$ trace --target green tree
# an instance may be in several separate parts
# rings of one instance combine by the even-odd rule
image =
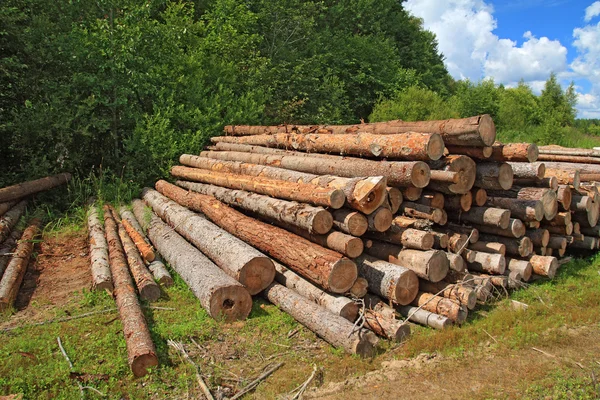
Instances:
[[[436,93],[428,89],[416,86],[412,86],[395,94],[391,99],[378,102],[368,120],[372,122],[387,121],[397,119],[409,121],[445,119],[458,117],[458,112],[452,109],[451,105]]]

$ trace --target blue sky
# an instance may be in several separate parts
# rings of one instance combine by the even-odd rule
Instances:
[[[600,118],[600,1],[536,0],[509,1],[486,0],[406,0],[405,7],[413,14],[423,19],[425,27],[437,34],[440,49],[445,56],[449,72],[457,79],[466,78],[476,81],[486,78],[491,78],[508,86],[514,85],[522,78],[538,93],[551,72],[555,72],[565,87],[574,80],[578,95],[578,117],[583,118]]]

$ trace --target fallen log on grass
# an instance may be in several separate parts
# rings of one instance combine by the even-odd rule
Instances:
[[[233,278],[228,275],[157,216],[152,211],[147,218],[148,212],[140,200],[134,200],[133,209],[137,219],[146,230],[149,238],[158,250],[186,283],[211,317],[216,318],[223,318],[228,321],[245,319],[249,315],[252,305],[252,299],[246,288]]]
[[[67,183],[71,178],[71,174],[67,173],[63,173],[61,174],[55,175],[33,180],[2,188],[0,188],[0,203],[17,200],[36,193],[48,190]]]
[[[559,266],[558,261],[556,257],[542,256],[534,255],[529,258],[529,262],[531,263],[533,272],[537,275],[545,276],[551,279],[554,277]]]
[[[419,287],[419,283],[416,273],[405,267],[387,262],[368,255],[363,255],[356,259],[359,275],[367,280],[369,285],[369,289],[376,294],[392,301],[397,304],[402,305],[410,304],[417,294]]]
[[[151,245],[146,242],[141,234],[136,231],[130,223],[126,220],[122,220],[121,222],[126,232],[132,241],[145,262],[150,263],[154,261],[156,257],[153,250]]]
[[[0,218],[0,244],[10,235],[10,233],[21,217],[24,213],[27,205],[27,200],[23,200],[18,203],[14,206]]]
[[[110,291],[114,289],[109,263],[108,245],[107,243],[103,226],[98,215],[96,204],[91,204],[88,209],[87,219],[89,243],[92,280],[93,289],[102,290],[106,289]]]
[[[125,338],[128,356],[128,363],[135,377],[147,375],[148,368],[158,365],[158,359],[155,347],[153,343],[130,276],[124,252],[119,238],[118,229],[109,207],[104,206],[104,218],[109,254],[111,272],[114,284],[114,289],[113,293],[123,327],[123,333]]]
[[[7,266],[10,261],[12,254],[17,245],[18,241],[21,237],[23,233],[23,229],[17,224],[13,229],[8,237],[5,241],[0,244],[0,280]]]

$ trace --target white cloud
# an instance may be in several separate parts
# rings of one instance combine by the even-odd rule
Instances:
[[[600,15],[600,1],[596,1],[588,7],[586,8],[585,12],[585,16],[584,18],[585,22],[589,22],[595,17],[599,15]]]

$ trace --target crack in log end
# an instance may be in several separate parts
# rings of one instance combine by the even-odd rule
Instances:
[[[373,212],[385,202],[387,194],[386,188],[387,186],[387,179],[382,176],[377,176],[375,177],[370,177],[366,179],[362,179],[356,184],[352,193],[354,198],[352,200],[351,204],[354,203],[363,213],[368,214]]]
[[[411,181],[413,185],[417,188],[424,188],[429,184],[430,180],[430,166],[423,162],[416,162],[411,172]]]

